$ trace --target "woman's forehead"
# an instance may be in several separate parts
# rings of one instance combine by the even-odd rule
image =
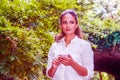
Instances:
[[[76,19],[74,18],[76,17],[71,14],[66,14],[61,18],[64,19]]]

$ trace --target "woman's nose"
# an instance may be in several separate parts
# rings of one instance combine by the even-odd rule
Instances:
[[[70,27],[70,23],[69,24],[68,22],[67,27]]]

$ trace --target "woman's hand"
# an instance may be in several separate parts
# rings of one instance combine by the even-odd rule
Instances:
[[[52,66],[48,71],[48,75],[51,77],[53,77],[56,71],[58,66],[59,66],[60,62],[61,61],[57,58],[55,58],[52,62]]]
[[[61,61],[57,58],[56,58],[52,61],[52,65],[55,69],[56,68],[59,66],[60,62]]]
[[[60,60],[60,62],[66,66],[70,66],[73,61],[72,57],[69,55],[60,55],[58,59]]]

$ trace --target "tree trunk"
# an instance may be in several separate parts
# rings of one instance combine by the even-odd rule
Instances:
[[[107,53],[102,52],[104,53],[102,53],[95,50],[94,51],[94,66],[95,66],[94,70],[97,71],[101,71],[106,72],[113,75],[115,78],[115,80],[120,80],[120,52],[117,56],[115,55],[111,55]]]

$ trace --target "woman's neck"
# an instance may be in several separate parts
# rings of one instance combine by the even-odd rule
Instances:
[[[75,34],[71,35],[65,35],[65,39],[66,47],[68,45],[75,36]]]

